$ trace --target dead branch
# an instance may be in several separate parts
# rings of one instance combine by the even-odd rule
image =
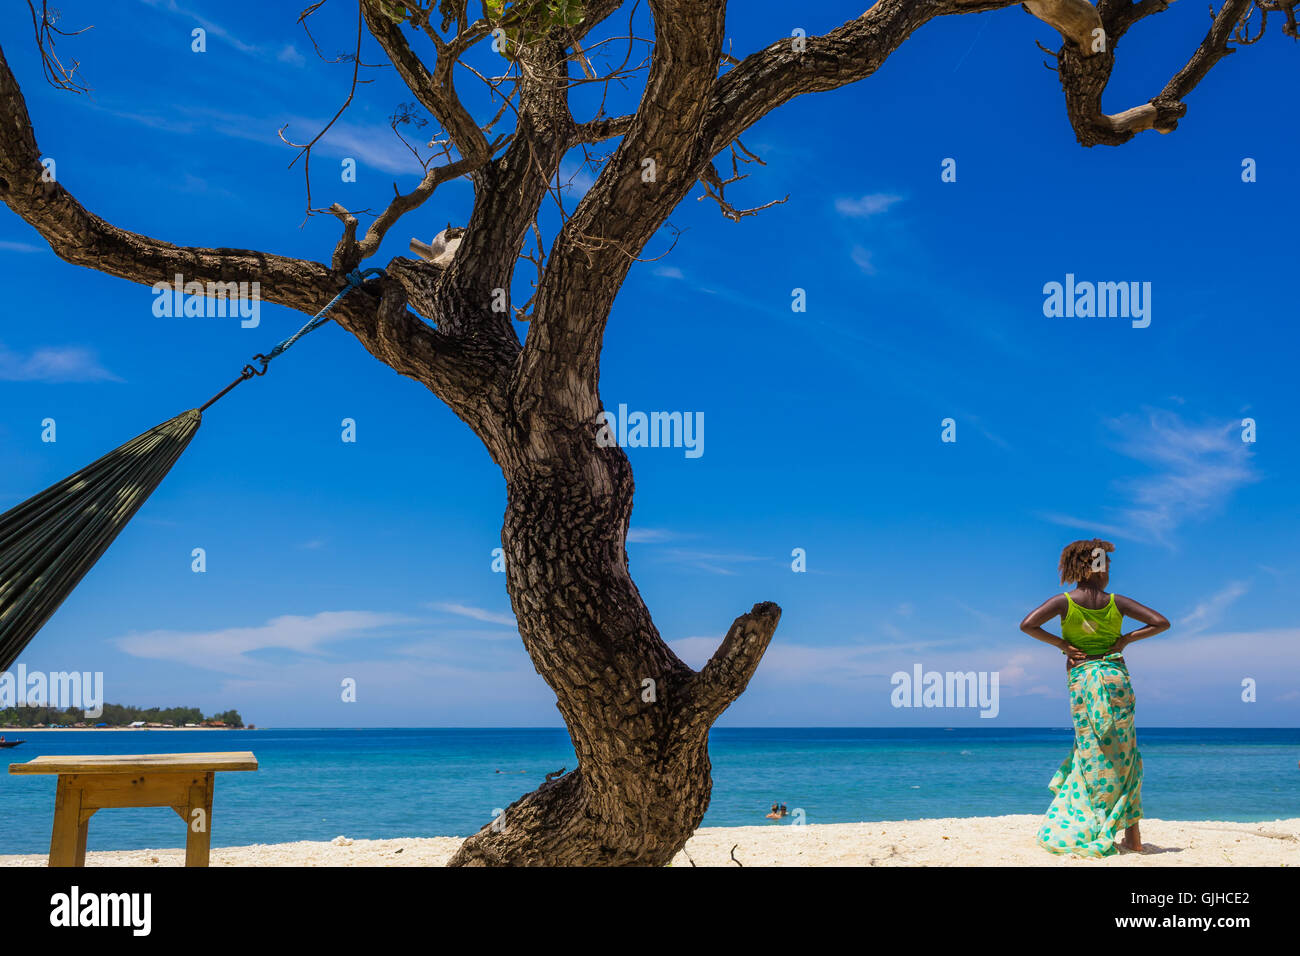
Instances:
[[[42,0],[39,18],[31,0],[27,0],[39,53],[47,82],[56,88],[76,93],[87,93],[91,89],[79,81],[77,74],[81,63],[75,60],[66,68],[55,53],[56,37],[75,36],[90,30],[93,26],[70,32],[60,29],[57,25],[60,19],[59,11],[49,9],[46,0]]]
[[[304,162],[304,176],[306,191],[306,218],[317,212],[312,208],[310,172],[309,166],[311,149],[323,137],[350,105],[355,95],[359,77],[359,70],[362,64],[360,55],[362,32],[362,15],[359,7],[358,12],[356,47],[355,52],[351,58],[353,65],[352,77],[347,96],[342,105],[321,131],[306,144],[296,144],[287,139],[284,134],[287,124],[278,130],[278,135],[283,142],[301,150],[289,164],[290,169],[301,157]],[[322,4],[318,3],[308,11],[314,11]],[[304,12],[304,17],[311,14]]]
[[[697,201],[712,197],[719,206],[724,216],[734,222],[739,222],[743,217],[755,215],[771,207],[788,201],[789,195],[779,200],[773,200],[761,206],[739,210],[726,201],[724,195],[726,187],[747,177],[748,174],[740,172],[740,164],[756,162],[761,165],[766,165],[759,157],[747,149],[738,140],[731,145],[732,176],[724,181],[712,161],[706,165],[700,177],[700,181],[705,190],[705,196],[699,197]]]

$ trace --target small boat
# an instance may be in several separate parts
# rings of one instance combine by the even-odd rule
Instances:
[[[16,746],[25,742],[25,740],[21,740],[7,741],[0,738],[0,748],[11,748]]]

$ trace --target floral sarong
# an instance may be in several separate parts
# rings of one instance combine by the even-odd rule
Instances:
[[[1048,784],[1055,796],[1036,838],[1042,846],[1052,852],[1098,858],[1115,854],[1115,834],[1141,819],[1142,760],[1137,745],[1134,722],[1135,700],[1125,663],[1118,652],[1097,660],[1087,661],[1069,671],[1068,683],[1075,734],[1074,748]]]

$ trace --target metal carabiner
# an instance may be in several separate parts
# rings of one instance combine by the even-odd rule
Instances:
[[[266,373],[268,360],[260,354],[253,359],[261,359],[263,363],[262,369],[258,370],[251,364],[245,365],[241,371],[240,376],[215,395],[198,409],[201,414],[217,401],[243,382]]]

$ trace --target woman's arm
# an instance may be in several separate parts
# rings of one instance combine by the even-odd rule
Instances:
[[[1044,630],[1041,626],[1053,617],[1060,617],[1067,611],[1068,603],[1064,594],[1057,594],[1026,615],[1020,624],[1020,629],[1029,636],[1055,647],[1067,655],[1067,664],[1072,665],[1084,660],[1084,653],[1062,638]]]
[[[1123,615],[1142,622],[1145,626],[1120,637],[1112,650],[1119,651],[1135,641],[1156,635],[1170,628],[1170,622],[1161,614],[1129,598],[1115,594],[1116,606]]]

